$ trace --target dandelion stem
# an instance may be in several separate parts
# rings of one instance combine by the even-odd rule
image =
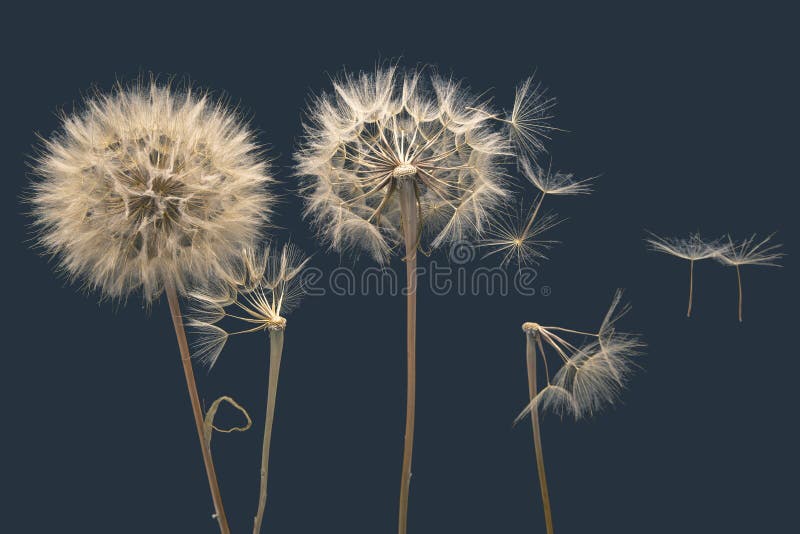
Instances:
[[[737,263],[736,267],[738,286],[738,316],[739,322],[743,322],[742,306],[743,296],[741,274],[740,267]]]
[[[262,460],[260,476],[260,490],[258,508],[254,521],[254,534],[258,534],[261,530],[267,495],[268,472],[270,447],[274,417],[279,373],[284,341],[284,327],[271,327],[269,331],[270,337],[270,355],[267,400],[267,408],[262,449]]]
[[[693,274],[694,260],[690,258],[690,271],[689,292],[689,296],[687,313],[687,317],[691,317],[692,306],[693,300]]]
[[[553,526],[550,505],[550,500],[545,471],[538,414],[538,409],[535,405],[530,411],[533,431],[533,436],[537,466],[543,505],[547,534],[553,534]],[[531,401],[537,396],[536,361],[536,344],[539,333],[535,331],[526,331],[526,358],[529,388],[529,393]]]
[[[539,199],[523,231],[521,239],[524,241],[528,234],[532,226],[545,197],[546,194],[543,192],[539,195]]]
[[[204,439],[204,420],[191,362],[191,357],[182,318],[178,296],[174,285],[168,281],[165,285],[165,292],[167,297],[180,351],[182,363],[202,453],[203,459],[215,509],[215,517],[219,523],[221,534],[231,534],[224,510],[220,491],[210,450],[206,445]]]
[[[404,448],[399,505],[399,511],[398,530],[399,534],[406,534],[412,458],[415,416],[416,376],[416,332],[417,248],[419,228],[419,221],[416,190],[413,181],[409,179],[401,179],[399,183],[399,198],[405,245],[407,278],[407,394]]]

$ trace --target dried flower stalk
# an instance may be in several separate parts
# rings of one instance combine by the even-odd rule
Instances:
[[[211,455],[203,436],[203,419],[178,301],[188,284],[227,277],[234,254],[258,235],[273,201],[263,188],[271,179],[251,131],[222,103],[213,103],[206,93],[189,89],[179,90],[152,80],[119,87],[109,94],[98,93],[87,98],[81,111],[62,117],[62,129],[45,142],[34,166],[37,176],[30,199],[40,246],[59,259],[60,267],[72,280],[80,280],[87,289],[99,289],[105,297],[122,300],[137,291],[148,304],[166,293],[177,338],[199,440],[220,531],[229,532]]]
[[[628,311],[628,307],[617,310],[623,293],[618,290],[598,331],[592,333],[529,322],[523,323],[522,328],[526,335],[526,362],[530,401],[516,419],[515,424],[530,414],[532,423],[535,453],[547,534],[553,534],[553,522],[544,463],[539,422],[539,411],[548,409],[560,415],[570,415],[577,419],[593,415],[603,408],[616,402],[634,367],[633,358],[639,355],[643,346],[638,336],[619,332],[615,329],[615,323]],[[545,346],[557,355],[562,364],[558,371],[551,377]],[[565,334],[588,337],[589,341],[579,347],[564,339]],[[545,388],[538,388],[537,359],[542,361],[545,372]]]
[[[198,334],[195,342],[196,356],[211,366],[216,362],[229,336],[264,331],[269,332],[269,366],[266,414],[262,448],[258,507],[254,520],[253,533],[257,534],[261,531],[267,499],[270,450],[275,414],[279,373],[283,351],[286,320],[284,316],[298,304],[302,291],[298,276],[308,261],[293,245],[285,245],[279,253],[271,248],[244,249],[241,254],[237,274],[223,283],[200,288],[192,294],[193,303],[191,328]],[[245,323],[244,329],[229,333],[217,324],[226,318]]]

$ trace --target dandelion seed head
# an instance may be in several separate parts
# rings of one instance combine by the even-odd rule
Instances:
[[[193,343],[196,357],[210,366],[214,366],[229,336],[265,330],[283,330],[286,326],[286,315],[296,308],[304,293],[299,276],[309,260],[293,244],[286,244],[279,250],[271,247],[245,248],[240,251],[234,275],[221,282],[208,284],[190,293],[189,326],[193,333]],[[238,330],[228,331],[217,324],[225,318],[244,326]]]
[[[644,344],[638,335],[618,332],[614,324],[630,310],[627,305],[621,306],[622,291],[617,291],[598,331],[593,334],[555,327],[544,326],[531,322],[523,324],[523,330],[528,334],[537,336],[542,349],[539,356],[546,358],[542,348],[548,347],[559,356],[562,364],[552,377],[547,376],[547,383],[530,402],[515,421],[520,420],[533,409],[550,411],[562,417],[566,416],[578,419],[589,417],[614,404],[618,401],[630,376],[637,367],[635,359],[642,354]],[[589,336],[590,340],[577,347],[560,336],[566,333]]]
[[[213,102],[208,94],[190,89],[180,90],[152,81],[116,87],[112,93],[89,96],[80,111],[63,117],[61,130],[45,141],[35,164],[36,179],[30,200],[41,247],[59,258],[61,268],[73,279],[81,279],[88,288],[99,288],[106,297],[122,298],[139,289],[147,302],[157,297],[168,282],[182,292],[191,280],[205,281],[224,276],[240,247],[256,238],[273,203],[263,188],[271,179],[250,130],[223,104]]]
[[[502,181],[501,159],[510,153],[509,142],[499,129],[487,104],[472,95],[462,83],[421,70],[405,70],[394,66],[356,74],[345,73],[333,82],[333,91],[315,98],[308,113],[303,146],[295,155],[298,173],[304,176],[305,212],[330,247],[340,252],[351,249],[365,252],[381,263],[385,261],[401,239],[401,216],[397,191],[403,180],[412,180],[425,236],[430,239],[429,248],[483,233],[492,210],[508,195]]]

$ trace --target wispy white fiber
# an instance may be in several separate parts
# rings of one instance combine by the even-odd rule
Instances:
[[[196,289],[190,293],[189,326],[193,333],[194,356],[210,366],[215,364],[228,339],[232,335],[262,331],[272,328],[284,329],[286,322],[285,316],[297,306],[304,293],[298,277],[309,260],[294,245],[288,244],[279,250],[269,247],[243,249],[235,266],[234,275],[226,279],[223,283],[211,284]],[[229,332],[218,324],[226,317],[242,325],[240,329]]]
[[[617,291],[607,313],[596,333],[591,333],[551,326],[542,326],[536,323],[524,323],[523,328],[528,335],[538,336],[536,342],[539,348],[539,355],[547,361],[546,346],[559,358],[561,365],[552,377],[548,374],[545,385],[518,416],[516,421],[522,420],[532,409],[548,410],[562,416],[568,416],[578,419],[589,417],[618,401],[628,379],[637,366],[634,360],[643,353],[644,344],[638,335],[619,332],[616,327],[616,322],[628,312],[629,306],[620,306],[622,291]],[[563,337],[567,335],[589,337],[586,343],[575,345]]]
[[[36,179],[30,199],[41,246],[59,258],[61,268],[70,276],[112,298],[122,298],[139,289],[147,302],[157,297],[167,282],[183,292],[190,281],[202,282],[227,276],[230,262],[244,245],[256,239],[273,203],[264,188],[271,178],[253,134],[235,113],[203,92],[189,88],[178,90],[155,81],[142,81],[126,86],[118,85],[111,93],[88,96],[79,112],[63,116],[61,129],[45,142],[35,164]]]
[[[326,242],[336,251],[352,249],[365,252],[382,263],[399,243],[401,236],[400,212],[397,194],[400,180],[413,179],[426,247],[434,248],[449,242],[483,234],[493,212],[508,196],[501,163],[511,154],[511,144],[487,103],[470,92],[462,82],[424,70],[407,70],[392,66],[358,74],[345,73],[333,82],[333,90],[314,99],[308,112],[303,146],[296,154],[298,173],[305,177],[306,212]]]

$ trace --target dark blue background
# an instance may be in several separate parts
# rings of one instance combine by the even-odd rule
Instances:
[[[595,329],[616,287],[624,287],[634,309],[622,325],[645,335],[649,353],[619,408],[580,424],[545,416],[543,437],[557,532],[671,533],[676,532],[794,532],[797,464],[797,304],[796,259],[797,40],[787,12],[722,8],[583,8],[505,7],[493,1],[479,8],[391,5],[242,9],[231,6],[173,8],[127,4],[64,11],[40,8],[6,18],[3,35],[3,252],[5,307],[2,383],[5,405],[2,439],[3,532],[212,532],[216,529],[166,302],[144,311],[136,298],[121,309],[75,290],[53,274],[52,265],[32,250],[19,198],[28,180],[26,162],[39,132],[47,136],[58,124],[54,111],[70,108],[93,83],[104,89],[144,71],[191,76],[197,84],[226,92],[251,115],[286,187],[292,187],[291,160],[308,91],[329,87],[329,74],[402,55],[406,64],[433,63],[481,89],[493,86],[500,105],[510,104],[514,84],[534,70],[559,100],[557,125],[572,132],[551,143],[555,162],[584,176],[603,172],[594,196],[552,202],[550,206],[571,219],[550,235],[562,242],[538,273],[552,296],[435,297],[423,289],[419,297],[418,421],[410,516],[410,533],[543,532],[543,524],[529,424],[510,425],[526,398],[523,320]],[[346,532],[371,534],[394,533],[402,447],[405,377],[403,297],[329,297],[308,299],[289,319],[279,394],[265,531],[276,533]],[[196,370],[204,401],[229,393],[252,411],[256,429],[245,434],[216,435],[213,450],[233,532],[248,532],[255,509],[267,363],[265,337],[254,335],[232,341],[212,373]],[[697,264],[694,318],[684,318],[688,264],[644,250],[644,228],[672,236],[699,229],[709,235],[775,232],[789,254],[783,269],[745,268],[745,323],[736,322],[736,271],[708,261]],[[279,214],[280,239],[291,238],[309,252],[318,248],[291,194]],[[327,271],[340,264],[339,257],[319,252],[313,263]]]

